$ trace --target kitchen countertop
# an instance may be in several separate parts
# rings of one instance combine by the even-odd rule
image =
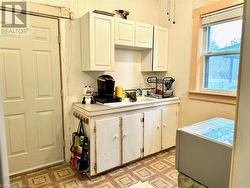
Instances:
[[[92,116],[103,115],[113,113],[117,113],[126,111],[135,110],[146,108],[155,107],[164,105],[169,104],[173,104],[180,103],[180,99],[178,97],[168,98],[161,99],[149,98],[146,97],[147,100],[139,100],[139,102],[122,102],[116,103],[98,104],[100,103],[92,104],[81,104],[80,102],[76,103],[73,104],[73,109],[79,111],[85,115],[89,117]]]

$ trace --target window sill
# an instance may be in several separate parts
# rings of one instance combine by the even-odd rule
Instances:
[[[189,98],[194,100],[198,100],[212,102],[226,104],[236,105],[237,102],[236,98],[238,98],[234,95],[218,93],[205,92],[195,91],[189,91]]]

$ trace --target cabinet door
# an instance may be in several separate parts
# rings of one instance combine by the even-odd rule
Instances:
[[[97,173],[99,173],[115,167],[121,165],[121,148],[120,127],[120,120],[117,116],[116,118],[104,119],[96,121],[96,161]]]
[[[107,70],[113,70],[114,58],[114,19],[111,17],[92,13],[90,17],[91,21],[90,26],[90,47],[91,45],[90,54],[90,63],[91,61],[90,69],[93,70],[98,70],[102,71]]]
[[[137,47],[148,48],[152,48],[153,42],[153,26],[149,24],[140,23],[136,23],[136,27],[135,40],[135,46]]]
[[[137,159],[140,158],[141,154],[141,145],[143,137],[142,136],[142,127],[141,118],[142,114],[140,113],[136,114],[134,114],[122,117],[122,135],[123,157],[123,164]]]
[[[115,43],[117,45],[134,46],[135,42],[135,22],[122,19],[116,19],[115,27],[116,31],[115,30],[116,34]]]
[[[154,46],[153,65],[153,71],[167,71],[168,57],[168,29],[163,27],[155,26],[154,29]]]
[[[176,138],[176,131],[178,127],[178,105],[170,105],[162,109],[162,149],[166,149],[175,146]]]
[[[161,149],[161,110],[157,109],[156,110],[148,111],[144,113],[144,156],[146,156],[160,151]]]

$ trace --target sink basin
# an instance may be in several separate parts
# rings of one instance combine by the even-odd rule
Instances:
[[[105,106],[112,107],[119,107],[128,106],[142,104],[149,102],[151,102],[157,100],[152,98],[146,97],[138,97],[136,102],[131,102],[127,99],[125,99],[125,101],[120,102],[108,103],[104,104]]]

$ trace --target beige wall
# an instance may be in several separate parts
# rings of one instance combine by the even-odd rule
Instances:
[[[210,118],[219,116],[234,119],[235,109],[235,105],[229,105],[209,102],[194,100],[190,100],[188,97],[189,80],[191,59],[192,37],[192,10],[195,8],[219,1],[220,0],[176,0],[176,25],[169,25],[170,29],[170,59],[171,65],[169,69],[170,74],[174,75],[177,81],[175,87],[176,94],[181,97],[180,122],[180,127],[184,126],[204,120]]]
[[[219,116],[234,119],[235,106],[229,105],[191,100],[188,99],[188,93],[190,69],[191,57],[192,27],[192,9],[211,3],[219,0],[176,0],[176,25],[169,24],[166,15],[166,0],[60,0],[39,0],[40,3],[46,3],[56,5],[69,7],[77,19],[88,11],[99,9],[108,11],[112,11],[116,9],[128,9],[131,13],[128,19],[159,25],[170,27],[169,62],[170,60],[169,75],[173,75],[176,79],[175,87],[176,95],[181,97],[180,118],[180,126],[184,126],[213,117]],[[97,76],[104,73],[93,73],[81,72],[80,35],[80,23],[78,19],[71,21],[65,20],[61,22],[61,27],[65,34],[63,40],[64,53],[63,62],[63,76],[64,98],[64,116],[66,148],[69,148],[70,142],[70,133],[74,131],[72,112],[72,102],[80,101],[82,96],[82,88],[85,84],[96,85],[96,80]],[[115,57],[115,71],[110,73],[115,79],[117,83],[122,85],[126,88],[137,87],[145,84],[145,78],[149,75],[140,73],[141,58],[140,52],[136,51],[122,50],[116,50]],[[70,153],[66,149],[66,154]],[[159,76],[165,76],[163,74]],[[38,0],[33,0],[37,2]]]
[[[82,97],[82,87],[86,84],[96,86],[96,78],[104,72],[81,72],[81,65],[80,42],[80,20],[75,18],[75,20],[71,21],[63,20],[61,26],[65,33],[63,43],[64,49],[63,70],[64,103],[64,121],[65,129],[66,151],[66,158],[69,159],[68,150],[70,143],[71,133],[75,131],[74,122],[72,115],[72,103],[80,101]],[[75,5],[71,4],[72,10],[77,18],[83,15],[87,12],[95,9],[99,9],[108,11],[112,11],[115,9],[127,9],[131,12],[130,19],[157,25],[158,24],[159,16],[158,10],[159,10],[158,0],[154,1],[150,0],[128,0],[124,1],[120,0],[102,0],[101,2],[96,0],[81,1],[75,1]],[[145,84],[145,78],[150,74],[141,73],[141,52],[137,51],[125,50],[117,49],[115,52],[115,65],[114,72],[106,72],[115,78],[117,84],[122,85],[126,88],[133,88],[141,86]]]
[[[250,94],[250,87],[249,83],[250,77],[250,65],[249,61],[250,57],[249,50],[250,52],[250,23],[249,19],[250,15],[250,1],[248,0],[245,3],[245,9],[243,38],[242,51],[241,67],[240,82],[240,90],[238,108],[237,129],[236,133],[235,138],[233,161],[234,162],[231,177],[231,188],[245,188],[249,187],[250,183],[249,173],[250,165],[250,133],[250,102],[249,98]]]

